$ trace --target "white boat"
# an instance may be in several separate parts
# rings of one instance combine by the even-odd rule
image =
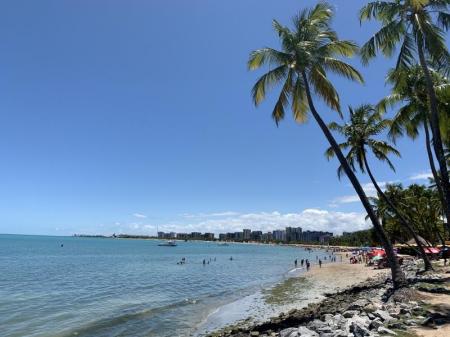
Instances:
[[[175,241],[171,240],[169,240],[169,241],[158,244],[158,246],[165,246],[172,247],[177,246],[177,243]]]

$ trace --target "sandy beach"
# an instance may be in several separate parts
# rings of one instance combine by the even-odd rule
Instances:
[[[355,285],[359,283],[364,282],[373,277],[381,275],[388,275],[389,271],[388,269],[375,269],[372,267],[367,267],[363,264],[335,263],[330,263],[326,264],[323,264],[321,269],[316,265],[313,266],[310,271],[305,273],[303,277],[312,281],[312,284],[319,289],[323,289],[323,293],[329,293],[345,289]]]

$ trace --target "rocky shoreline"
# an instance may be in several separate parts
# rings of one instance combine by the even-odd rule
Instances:
[[[316,337],[341,337],[416,336],[407,332],[416,327],[425,326],[432,326],[450,323],[450,311],[441,312],[434,310],[425,301],[424,293],[430,293],[449,294],[450,274],[442,271],[423,274],[418,273],[419,268],[415,262],[410,262],[404,269],[410,286],[392,293],[391,280],[380,275],[343,291],[327,295],[322,302],[310,304],[305,308],[297,310],[295,309],[275,317],[264,323],[250,326],[244,324],[228,327],[209,335],[211,337]]]

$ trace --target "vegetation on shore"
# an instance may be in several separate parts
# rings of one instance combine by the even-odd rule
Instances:
[[[382,27],[359,49],[355,42],[339,39],[337,32],[330,27],[334,9],[328,4],[322,1],[312,8],[303,10],[293,18],[293,27],[289,28],[274,20],[273,27],[280,40],[281,49],[264,48],[252,51],[247,65],[251,71],[268,65],[271,69],[259,78],[252,89],[253,102],[258,105],[265,99],[267,91],[275,87],[281,88],[271,116],[277,125],[285,116],[285,110],[290,107],[295,120],[300,123],[306,122],[309,112],[330,144],[327,156],[336,156],[340,164],[338,175],[345,174],[354,188],[372,223],[377,238],[384,248],[391,268],[394,288],[401,288],[406,284],[405,275],[401,270],[393,249],[392,239],[413,238],[424,260],[426,269],[432,269],[418,234],[436,231],[442,237],[441,241],[445,244],[444,238],[450,234],[449,218],[450,198],[448,164],[450,118],[448,105],[450,94],[450,85],[446,77],[450,71],[450,57],[445,40],[445,33],[450,25],[449,0],[393,0],[370,2],[360,10],[360,21],[377,20]],[[327,125],[315,106],[315,100],[320,99],[343,119],[339,94],[326,74],[331,73],[363,84],[363,79],[358,70],[342,60],[358,54],[365,65],[380,52],[388,57],[393,56],[398,45],[400,47],[394,69],[388,74],[388,81],[392,86],[392,94],[382,100],[375,106],[364,104],[357,108],[349,110],[350,121],[344,125],[333,123]],[[399,186],[390,186],[385,192],[378,184],[367,160],[367,149],[371,150],[376,159],[384,161],[393,169],[388,154],[401,155],[391,143],[380,138],[387,132],[392,140],[402,135],[404,128],[411,137],[422,123],[426,136],[426,146],[435,186],[421,191],[419,187],[409,187],[405,191]],[[355,173],[357,164],[362,172],[367,172],[378,193],[378,198],[369,199]],[[404,103],[393,120],[385,119],[386,110]],[[331,131],[339,131],[345,138],[344,143],[338,144]],[[424,196],[424,200],[408,200],[417,192]],[[441,223],[447,227],[447,233],[440,230]],[[430,193],[438,196],[436,203],[434,198]]]

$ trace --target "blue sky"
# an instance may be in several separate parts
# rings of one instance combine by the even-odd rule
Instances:
[[[250,90],[259,73],[246,71],[246,62],[250,51],[265,46],[279,47],[270,22],[275,18],[285,24],[301,8],[312,5],[316,1],[270,0],[221,1],[199,0],[19,1],[3,1],[0,5],[0,233],[56,234],[127,232],[153,234],[158,224],[161,230],[211,231],[234,230],[244,227],[270,229],[290,224],[338,231],[365,228],[364,213],[347,181],[337,181],[335,161],[327,162],[323,154],[328,144],[312,119],[305,125],[296,125],[290,117],[277,128],[270,117],[274,95],[257,109],[251,103]],[[377,102],[390,89],[384,85],[384,75],[393,62],[380,57],[364,68],[356,58],[350,61],[363,72],[367,84],[363,86],[335,78],[343,106]],[[404,158],[394,161],[398,173],[390,172],[386,166],[373,162],[373,170],[380,181],[427,182],[410,178],[428,172],[423,139],[414,142],[404,139],[397,144]],[[365,24],[361,29],[357,16],[361,0],[335,0],[336,14],[334,25],[342,38],[364,43],[376,29],[376,24]],[[318,109],[327,121],[338,120],[337,115],[317,101]],[[368,178],[363,176],[360,181],[367,184]]]

